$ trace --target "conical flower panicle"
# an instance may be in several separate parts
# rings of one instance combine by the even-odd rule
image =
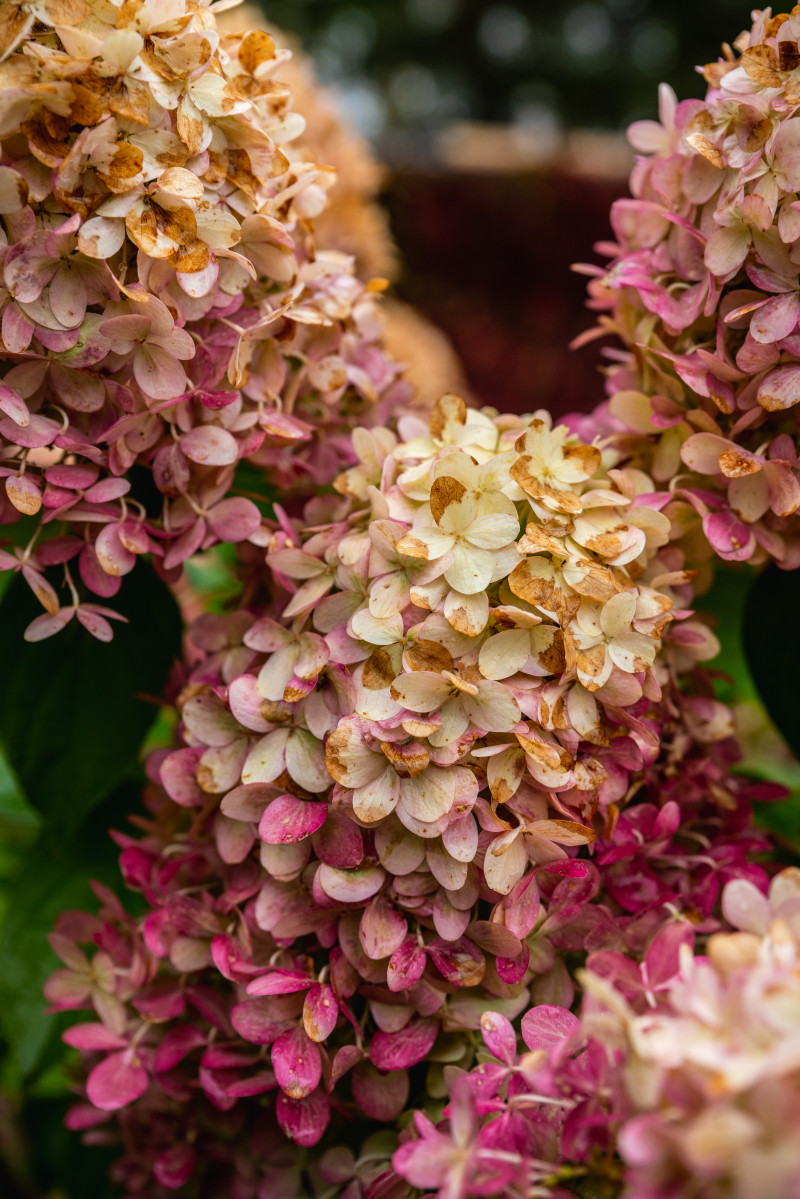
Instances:
[[[200,1179],[211,1151],[207,1105],[251,1126],[256,1103],[289,1139],[308,1147],[340,1144],[344,1119],[392,1127],[406,1108],[426,1106],[414,1067],[427,1060],[429,1093],[440,1098],[451,1070],[474,1065],[483,1012],[508,1022],[537,1004],[570,1006],[576,993],[572,968],[594,950],[640,955],[668,921],[679,929],[719,927],[719,882],[742,870],[763,887],[764,872],[745,863],[765,842],[748,831],[746,787],[727,775],[736,754],[730,712],[710,697],[700,664],[716,652],[716,640],[691,614],[691,584],[665,519],[647,503],[653,484],[612,450],[582,443],[539,413],[532,421],[477,413],[450,394],[437,403],[429,423],[404,415],[397,428],[355,431],[357,462],[336,479],[337,495],[312,501],[313,527],[279,514],[266,550],[274,597],[267,609],[201,617],[190,633],[198,654],[176,699],[181,717],[178,745],[152,757],[144,838],[118,836],[124,881],[144,895],[150,911],[138,922],[109,907],[100,926],[66,915],[54,943],[66,966],[47,985],[56,1009],[93,1007],[98,1020],[66,1034],[87,1058],[87,1104],[75,1110],[76,1122],[115,1121],[124,1140],[171,1097],[196,1148],[180,1167]],[[411,1182],[418,1153],[407,1150],[397,1160]],[[553,1168],[573,1151],[556,1146],[547,1160]],[[95,940],[92,960],[79,945]]]
[[[628,136],[639,157],[631,177],[631,196],[612,205],[613,243],[600,247],[612,260],[607,268],[591,268],[590,306],[602,313],[598,333],[620,336],[629,351],[607,370],[608,410],[624,441],[632,433],[640,436],[642,463],[658,487],[670,491],[669,516],[683,525],[692,556],[714,553],[727,561],[761,563],[772,558],[788,570],[800,565],[796,515],[800,502],[796,406],[800,400],[800,210],[800,124],[797,68],[800,15],[756,12],[753,26],[703,72],[709,87],[706,98],[678,102],[669,86],[661,85],[660,120],[632,124]]]
[[[221,541],[265,543],[261,515],[251,498],[230,494],[236,465],[243,460],[268,470],[273,487],[308,494],[332,478],[348,458],[347,430],[384,402],[405,398],[397,368],[380,348],[381,323],[370,287],[356,279],[349,256],[314,245],[313,220],[324,208],[335,174],[293,150],[305,126],[280,75],[287,56],[264,31],[223,35],[217,30],[213,6],[186,0],[118,6],[83,0],[9,6],[2,30],[4,108],[0,126],[0,215],[4,226],[0,402],[0,520],[36,517],[25,551],[0,551],[0,569],[21,570],[48,613],[31,632],[37,638],[57,631],[79,606],[74,575],[96,596],[111,599],[140,554],[152,553],[170,578],[193,553]],[[148,470],[159,494],[159,508],[147,511],[130,484],[134,466]],[[73,598],[66,605],[42,572],[50,565],[64,566]],[[55,521],[66,535],[50,546],[44,536]]]

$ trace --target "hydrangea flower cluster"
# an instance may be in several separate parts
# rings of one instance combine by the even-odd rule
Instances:
[[[100,914],[63,913],[51,943],[64,964],[46,986],[54,1010],[94,1012],[64,1036],[81,1054],[86,1077],[68,1123],[92,1142],[123,1145],[115,1176],[128,1197],[391,1199],[547,1196],[623,1192],[632,1199],[741,1194],[766,1177],[777,1197],[800,1185],[788,1128],[796,1113],[797,872],[768,877],[769,840],[753,829],[750,802],[779,793],[737,777],[733,720],[704,667],[720,646],[691,607],[715,559],[799,565],[792,515],[800,504],[793,405],[797,275],[791,266],[795,167],[793,18],[762,14],[725,61],[707,69],[709,98],[677,106],[662,92],[662,126],[637,125],[633,199],[616,205],[614,263],[592,283],[592,301],[627,345],[609,372],[609,401],[555,429],[545,412],[526,418],[472,410],[455,394],[443,395],[427,420],[398,406],[397,370],[378,347],[371,299],[339,257],[314,250],[309,224],[329,176],[283,149],[295,128],[267,35],[212,37],[209,8],[120,8],[113,32],[69,0],[48,0],[6,25],[11,62],[64,74],[71,105],[105,93],[99,59],[132,31],[142,43],[112,86],[130,108],[148,87],[150,132],[201,141],[173,170],[201,181],[204,197],[167,192],[162,174],[109,187],[120,149],[95,160],[97,135],[113,121],[113,145],[138,146],[128,108],[89,120],[54,200],[35,200],[32,248],[66,234],[48,215],[67,191],[87,207],[63,211],[78,256],[87,233],[123,239],[91,268],[110,271],[119,291],[101,302],[87,289],[87,317],[132,342],[78,368],[103,379],[103,417],[64,411],[54,464],[37,455],[51,444],[9,450],[9,479],[91,468],[72,509],[102,570],[108,532],[132,519],[122,476],[139,459],[167,496],[161,521],[139,520],[167,571],[215,537],[215,504],[238,530],[240,497],[229,495],[235,462],[197,462],[183,445],[228,436],[277,482],[318,493],[238,536],[243,605],[196,621],[170,696],[179,715],[174,744],[153,754],[138,836],[116,833],[124,882],[144,898],[145,914],[134,918],[102,887]],[[11,298],[9,328],[33,327],[21,366],[80,348],[41,338],[58,264],[35,300]],[[56,138],[36,99],[5,142],[2,183],[31,187],[17,126],[38,146]],[[227,370],[231,402],[150,396],[143,384],[167,357],[197,388],[215,395]],[[240,239],[189,270],[208,212],[234,214]],[[0,428],[50,419],[17,387]],[[166,450],[193,463],[178,491],[158,482]],[[153,419],[159,434],[123,462],[116,443]],[[187,209],[195,241],[154,256]],[[74,595],[68,616],[97,627],[109,612]],[[35,590],[50,587],[32,550],[20,562]],[[244,226],[257,217],[271,223],[254,258]],[[393,419],[347,431],[362,404]],[[216,116],[205,97],[230,88],[234,108]],[[280,447],[306,437],[311,451],[289,461]],[[180,521],[189,508],[204,529],[195,542]],[[119,506],[108,522],[85,516],[93,504]],[[135,283],[126,275],[129,241],[138,247]],[[193,377],[219,346],[218,373]],[[185,332],[194,357],[174,355]],[[570,1012],[581,988],[584,1022]]]
[[[760,563],[772,558],[785,568],[800,566],[800,549],[794,517],[800,505],[796,406],[800,398],[799,279],[800,259],[800,124],[796,73],[800,19],[796,12],[772,16],[769,8],[755,11],[753,27],[724,49],[724,57],[704,68],[708,96],[678,103],[669,86],[661,85],[660,122],[640,121],[630,127],[629,139],[640,156],[631,176],[631,198],[621,199],[611,208],[615,242],[598,247],[612,259],[608,268],[582,267],[595,277],[590,285],[591,305],[603,314],[593,335],[611,333],[623,340],[627,352],[612,351],[607,377],[609,418],[625,439],[637,435],[642,464],[657,484],[671,491],[671,516],[684,525],[686,550],[699,560],[713,552],[728,561]]]
[[[336,478],[337,496],[311,501],[312,528],[281,514],[266,554],[274,583],[263,610],[200,617],[190,635],[201,656],[182,678],[179,745],[151,757],[144,839],[118,835],[124,881],[147,899],[148,915],[134,922],[108,897],[101,921],[66,915],[53,942],[66,967],[48,983],[48,997],[57,1009],[93,1007],[98,1019],[66,1034],[88,1059],[87,1100],[70,1119],[88,1128],[119,1112],[119,1133],[134,1145],[144,1123],[162,1121],[166,1137],[122,1160],[138,1179],[169,1173],[175,1122],[187,1144],[214,1136],[209,1108],[233,1113],[251,1096],[274,1093],[268,1118],[298,1145],[313,1146],[344,1117],[394,1123],[418,1087],[413,1068],[427,1061],[429,1095],[443,1096],[446,1065],[471,1066],[487,1006],[508,1021],[534,1002],[570,1006],[575,993],[572,965],[597,947],[641,949],[672,911],[682,911],[701,927],[717,929],[719,885],[740,872],[763,888],[766,875],[747,858],[767,845],[749,830],[746,789],[727,775],[735,755],[729,711],[712,699],[697,663],[715,654],[716,640],[690,612],[691,586],[642,471],[628,472],[616,452],[584,444],[538,415],[529,423],[470,410],[450,394],[438,402],[427,426],[414,416],[400,418],[398,435],[382,429],[356,431],[357,464]],[[180,1185],[208,1164],[186,1155]],[[273,1175],[262,1161],[259,1186]]]
[[[0,214],[3,220],[0,415],[0,522],[37,516],[27,548],[0,553],[0,569],[21,570],[48,613],[32,632],[37,638],[58,630],[79,606],[69,564],[76,560],[81,582],[101,599],[113,596],[141,553],[152,553],[169,577],[194,553],[219,541],[264,543],[260,512],[253,500],[232,490],[235,467],[244,460],[269,470],[272,484],[309,491],[332,477],[348,452],[347,430],[382,400],[400,402],[406,394],[393,364],[378,344],[381,326],[370,287],[356,280],[350,256],[314,246],[312,225],[335,178],[332,170],[308,160],[292,146],[305,127],[278,72],[288,57],[264,31],[220,35],[211,6],[191,0],[121,5],[82,0],[13,4],[2,27],[0,78],[7,98],[0,127]],[[63,564],[72,601],[66,608],[42,571]],[[56,522],[63,536],[44,540]],[[142,486],[142,467],[156,486]]]

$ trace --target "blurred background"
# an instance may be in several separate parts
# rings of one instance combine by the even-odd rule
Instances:
[[[390,279],[387,334],[396,357],[408,361],[422,400],[454,387],[504,411],[589,409],[602,397],[601,342],[570,352],[568,342],[592,323],[584,307],[584,281],[569,265],[595,258],[592,244],[609,236],[608,206],[626,191],[631,158],[622,133],[630,120],[656,116],[657,84],[666,79],[682,98],[704,92],[694,64],[716,59],[721,41],[734,39],[750,19],[744,0],[587,0],[576,2],[453,0],[272,0],[225,17],[245,29],[267,22],[293,36],[304,52],[289,70],[296,108],[308,117],[307,146],[339,171],[330,214],[320,222],[319,242],[355,253],[361,273]],[[62,1126],[72,1081],[72,1055],[59,1041],[65,1022],[45,1017],[41,985],[57,964],[45,940],[60,909],[93,905],[88,878],[118,886],[117,849],[105,830],[125,827],[139,803],[143,774],[135,759],[149,716],[134,713],[119,724],[130,731],[130,754],[114,775],[97,768],[98,807],[68,830],[46,819],[50,801],[70,806],[61,786],[36,805],[37,780],[18,777],[0,746],[0,1199],[111,1199],[119,1193],[108,1179],[109,1150],[86,1148]],[[800,798],[800,772],[757,701],[739,639],[747,575],[727,571],[704,601],[728,648],[718,684],[721,700],[737,698],[749,772],[785,781]],[[63,713],[84,710],[73,698],[76,673],[91,681],[82,643],[74,663],[63,653],[63,701],[49,724],[34,696],[28,709],[18,702],[10,671],[24,672],[21,630],[30,618],[11,595],[4,629],[5,709],[0,695],[0,744],[9,726],[31,746],[31,771],[46,758],[55,722],[78,757],[98,757],[79,738],[104,739],[102,720],[65,723]],[[211,555],[193,568],[191,585],[207,604],[223,602],[231,571]],[[787,846],[800,847],[800,801],[763,812]],[[130,688],[120,666],[122,702],[159,688],[145,679]],[[159,651],[167,664],[179,643],[176,613]],[[35,706],[43,742],[17,726]],[[118,634],[120,662],[139,661],[141,655]],[[170,732],[156,721],[146,738],[152,747]],[[330,90],[330,104],[311,85],[311,69]],[[343,133],[336,110],[360,132],[360,142]],[[148,604],[129,587],[132,604]],[[109,678],[108,657],[96,668]]]
[[[632,120],[655,116],[658,82],[668,80],[681,97],[703,94],[704,85],[694,66],[717,58],[722,40],[732,41],[749,21],[749,7],[741,0],[579,0],[575,2],[460,0],[272,0],[261,8],[270,22],[296,35],[345,117],[369,140],[386,169],[382,198],[388,208],[400,259],[395,291],[446,332],[461,359],[473,396],[505,410],[526,411],[545,405],[557,412],[590,407],[602,394],[595,345],[570,354],[566,345],[586,324],[582,278],[570,274],[570,263],[591,258],[593,242],[608,235],[608,204],[624,191],[631,158],[622,132]]]

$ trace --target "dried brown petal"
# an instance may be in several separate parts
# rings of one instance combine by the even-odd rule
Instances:
[[[405,650],[405,660],[409,668],[413,671],[419,671],[423,670],[440,672],[445,670],[452,671],[454,667],[454,661],[450,653],[445,646],[431,640],[421,639]]]
[[[265,62],[270,61],[275,57],[275,44],[269,34],[262,30],[254,30],[247,34],[240,44],[238,54],[239,61],[245,71],[252,75],[256,74],[257,69]]]
[[[459,503],[467,491],[466,487],[459,481],[449,476],[441,476],[434,481],[431,490],[431,497],[430,502],[432,514],[438,525],[447,508],[452,504]]]
[[[741,65],[749,76],[762,86],[771,87],[780,87],[783,81],[778,69],[777,57],[771,46],[764,44],[758,44],[747,49],[742,53]]]
[[[430,430],[433,437],[441,439],[447,428],[457,425],[464,425],[466,421],[467,407],[465,401],[459,396],[454,393],[447,393],[439,398],[434,405],[430,418]]]
[[[395,743],[381,742],[380,748],[399,776],[403,778],[416,777],[426,770],[430,762],[430,755],[427,749],[419,743],[415,742],[405,746],[399,746]]]

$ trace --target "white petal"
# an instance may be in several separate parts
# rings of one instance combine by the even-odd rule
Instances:
[[[454,589],[466,595],[474,595],[485,590],[491,580],[493,568],[493,558],[490,551],[475,548],[465,542],[460,542],[455,546],[453,563],[445,573],[445,579]]]
[[[479,655],[479,669],[485,678],[496,680],[506,678],[521,670],[531,653],[531,635],[527,629],[512,629],[497,633],[484,642]]]
[[[486,550],[498,550],[515,540],[519,533],[519,521],[517,517],[502,513],[498,513],[478,517],[464,534],[471,544]]]
[[[278,729],[268,734],[259,741],[249,753],[242,770],[242,782],[247,783],[274,781],[284,769],[286,745],[289,737],[289,729]]]
[[[628,592],[622,592],[614,595],[604,604],[600,613],[600,623],[602,630],[606,637],[611,638],[615,637],[629,629],[635,614],[636,606],[636,600],[634,595]]]
[[[444,678],[432,671],[418,671],[407,674],[395,679],[391,689],[393,697],[402,705],[412,711],[419,712],[432,712],[446,701],[451,691],[451,686]]]
[[[489,611],[488,595],[482,590],[472,595],[466,595],[456,590],[450,590],[444,604],[443,615],[452,629],[469,637],[474,637],[483,631],[488,621]]]
[[[622,634],[608,644],[608,654],[614,664],[627,673],[638,673],[650,666],[655,658],[656,646],[654,642],[643,634],[632,631]]]
[[[366,785],[356,788],[353,793],[353,810],[357,818],[369,824],[375,823],[383,819],[393,811],[397,804],[397,796],[399,789],[396,782],[396,775],[388,761],[385,768],[378,776]]]
[[[432,765],[414,778],[402,779],[400,783],[401,806],[415,819],[426,822],[433,822],[447,814],[452,806],[455,793],[455,782],[451,772]]]
[[[520,719],[520,711],[518,703],[506,686],[499,682],[486,681],[479,684],[479,694],[476,698],[468,695],[463,696],[462,701],[473,723],[485,732],[507,732],[515,726]]]
[[[484,864],[484,874],[489,887],[500,894],[508,894],[523,875],[528,862],[527,850],[519,829],[515,829],[494,839],[486,852]]]

